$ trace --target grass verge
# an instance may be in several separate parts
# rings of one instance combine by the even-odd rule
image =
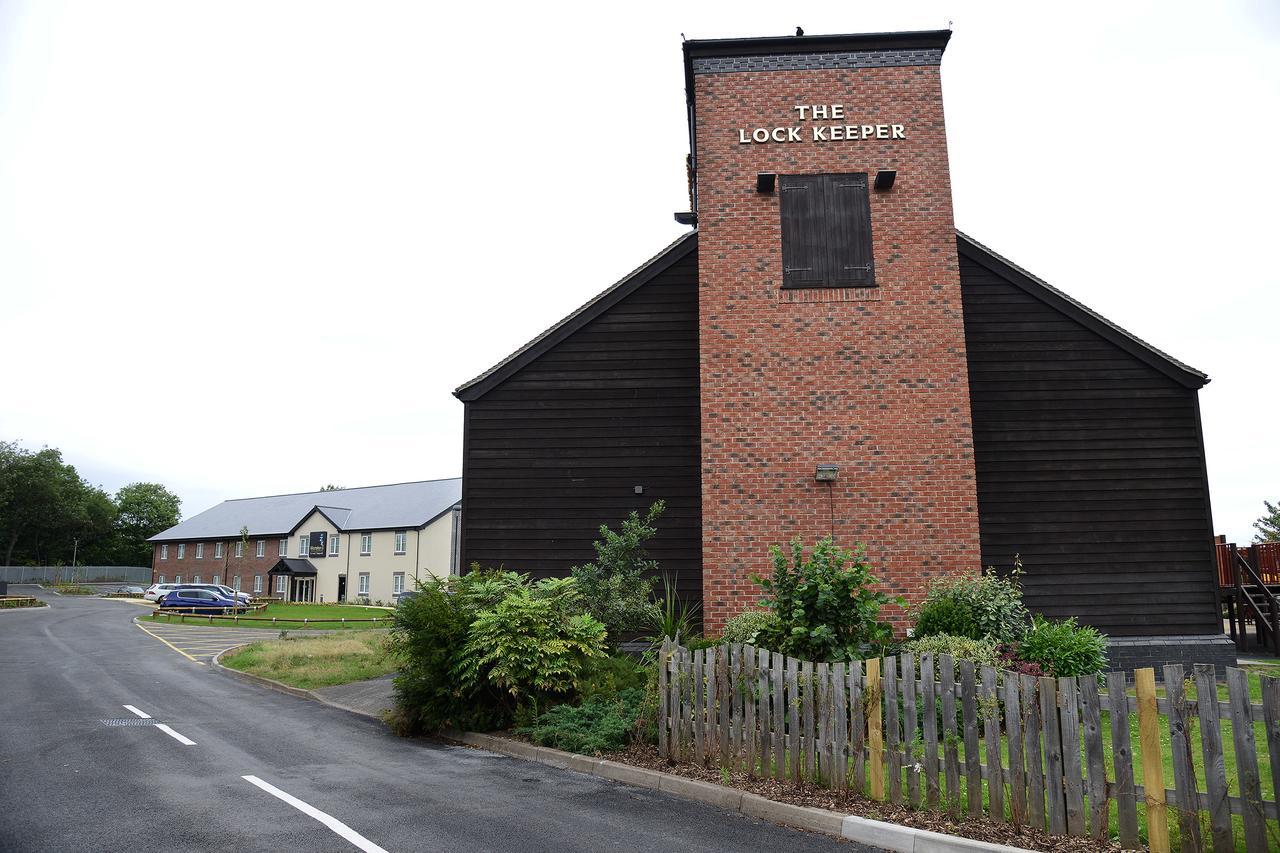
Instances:
[[[270,603],[264,610],[242,615],[238,619],[214,618],[198,614],[184,615],[155,613],[147,617],[147,621],[174,624],[215,625],[221,627],[267,628],[322,630],[354,630],[391,627],[393,612],[382,608],[317,604]],[[351,621],[344,623],[340,620],[367,620],[377,618],[379,622]]]
[[[235,653],[222,658],[220,662],[228,668],[272,679],[297,688],[310,689],[337,685],[374,678],[396,672],[399,661],[386,647],[386,634],[365,634],[273,640],[254,643]]]

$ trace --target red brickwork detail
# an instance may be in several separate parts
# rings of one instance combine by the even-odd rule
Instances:
[[[154,544],[152,582],[158,582],[159,575],[164,575],[166,582],[172,583],[179,574],[185,583],[192,583],[198,574],[202,583],[213,583],[215,574],[221,583],[234,588],[236,576],[240,577],[240,589],[244,592],[253,593],[255,575],[262,575],[262,594],[269,594],[270,580],[267,573],[279,560],[279,540],[284,537],[265,537],[264,557],[256,558],[257,538],[250,538],[243,557],[236,557],[235,550],[238,540],[223,541],[223,555],[215,558],[216,541],[204,540],[204,557],[196,558],[196,541],[185,542],[185,553],[182,559],[178,558],[178,542],[168,542],[168,559],[161,559],[161,544]]]
[[[750,575],[769,571],[767,548],[799,535],[808,545],[832,530],[841,545],[862,542],[885,587],[918,602],[933,577],[979,571],[980,551],[964,331],[939,70],[933,66],[841,70],[775,71],[698,75],[695,80],[699,240],[704,618],[709,631],[759,599]],[[782,293],[779,196],[756,193],[756,173],[875,172],[880,169],[899,170],[893,190],[871,195],[876,298],[841,294],[794,301]],[[794,108],[798,104],[842,104],[851,123],[904,124],[906,138],[816,142]],[[803,124],[803,142],[740,145],[737,130]],[[839,464],[840,476],[831,489],[813,480],[817,463]]]

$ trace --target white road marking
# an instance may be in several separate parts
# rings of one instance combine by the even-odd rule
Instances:
[[[318,821],[365,853],[389,853],[385,849],[363,837],[344,823],[255,776],[244,774],[243,779],[287,803]]]
[[[122,706],[140,718],[147,719],[151,719],[151,716],[132,705],[127,704]]]
[[[184,745],[196,745],[196,742],[189,739],[174,730],[166,724],[158,724],[154,727],[169,735]]]

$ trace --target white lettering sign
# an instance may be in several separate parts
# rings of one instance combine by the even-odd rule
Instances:
[[[803,142],[806,138],[814,142],[845,141],[859,141],[868,139],[895,140],[906,138],[905,124],[846,124],[846,107],[839,104],[803,104],[792,107],[801,122],[819,121],[840,122],[835,124],[811,125],[811,133],[802,135],[802,126],[795,125],[738,129],[738,144],[793,143]]]

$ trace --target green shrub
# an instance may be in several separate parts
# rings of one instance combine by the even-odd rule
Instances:
[[[914,635],[946,634],[978,640],[989,636],[1000,642],[1016,642],[1026,633],[1029,623],[1029,614],[1022,600],[1022,590],[1019,582],[1020,564],[1015,563],[1015,573],[1009,578],[998,577],[993,568],[979,577],[948,578],[934,584],[916,614]]]
[[[402,734],[434,731],[445,726],[488,730],[504,724],[506,714],[496,690],[486,684],[473,684],[465,689],[452,677],[456,659],[466,642],[470,626],[482,608],[491,607],[522,583],[520,576],[509,572],[483,572],[474,567],[471,574],[445,579],[433,578],[418,585],[419,595],[401,603],[395,612],[390,645],[403,662],[395,682],[396,709],[391,720],[393,727]]]
[[[701,601],[688,602],[680,599],[674,583],[670,579],[663,577],[664,595],[650,615],[649,627],[654,633],[645,639],[653,645],[660,645],[664,638],[678,639],[687,646],[689,642],[695,635],[701,612]]]
[[[763,631],[775,631],[778,619],[774,613],[764,610],[752,609],[743,612],[733,617],[726,622],[720,640],[725,643],[746,643],[758,645],[757,635]]]
[[[840,661],[861,658],[868,649],[885,646],[892,638],[892,627],[878,619],[881,607],[892,600],[884,593],[870,588],[875,582],[860,545],[856,551],[841,549],[829,536],[817,542],[807,559],[799,538],[792,540],[790,558],[777,545],[770,549],[774,570],[771,578],[753,578],[768,594],[760,601],[777,616],[777,621],[757,633],[757,644],[790,656],[815,661]]]
[[[637,689],[644,690],[651,679],[655,677],[655,670],[653,664],[626,654],[618,654],[593,658],[588,661],[579,677],[576,693],[584,702],[599,696],[612,697],[626,689]]]
[[[933,654],[936,658],[941,655],[950,655],[959,660],[969,660],[981,665],[998,665],[1001,661],[999,644],[993,638],[973,639],[968,637],[943,634],[935,634],[912,639],[902,645],[902,650],[918,655]]]
[[[599,529],[601,539],[592,543],[597,555],[595,562],[571,568],[571,574],[576,581],[585,610],[606,628],[609,642],[616,648],[626,634],[648,627],[656,617],[657,608],[652,600],[657,562],[648,558],[644,545],[658,532],[654,525],[665,509],[665,503],[660,500],[651,505],[643,520],[635,510],[622,522],[620,532],[615,532],[603,524]]]
[[[583,611],[575,578],[547,579],[532,585],[523,583],[492,607],[480,610],[468,629],[467,638],[452,670],[461,691],[472,691],[488,686],[499,689],[508,710],[536,713],[547,702],[570,695],[589,660],[604,656],[606,627]]]
[[[582,754],[595,755],[623,749],[638,737],[643,726],[645,693],[643,689],[627,688],[612,696],[597,696],[579,705],[563,704],[551,708],[540,715],[532,725],[517,730],[539,744]]]
[[[1031,628],[1017,646],[1015,653],[1018,659],[1040,665],[1049,675],[1056,677],[1069,677],[1098,674],[1104,671],[1107,665],[1107,638],[1091,626],[1079,626],[1074,618],[1054,622],[1036,614]]]

